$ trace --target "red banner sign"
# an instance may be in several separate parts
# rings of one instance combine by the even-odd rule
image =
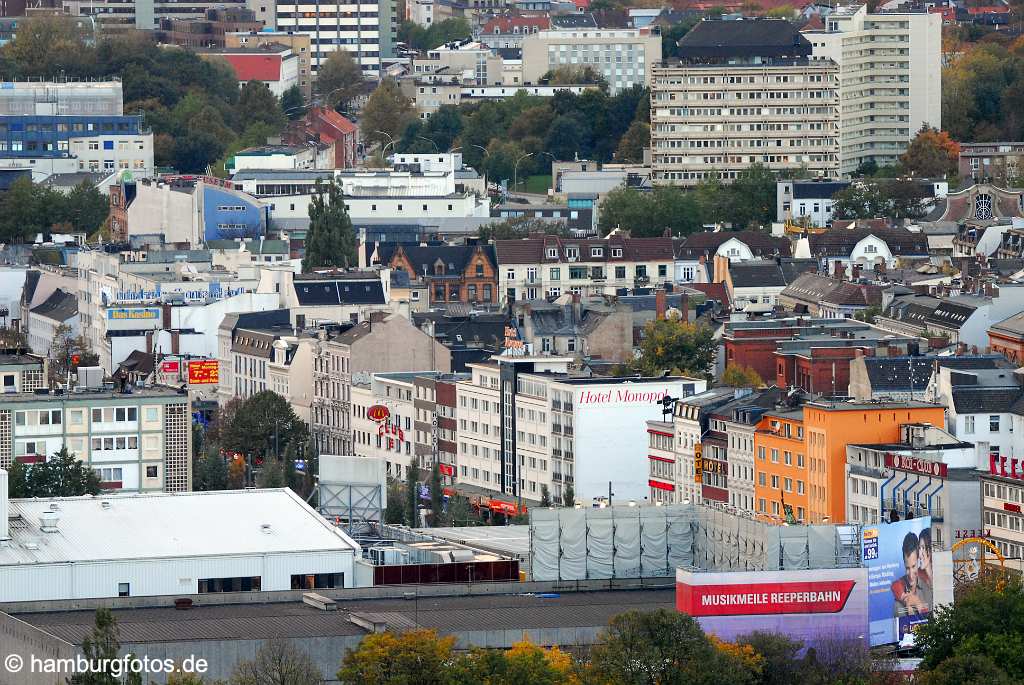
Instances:
[[[201,384],[217,384],[219,381],[219,362],[216,360],[201,360],[188,362],[188,381],[190,385]]]
[[[782,614],[830,614],[842,611],[848,600],[855,584],[854,580],[833,581],[777,582],[771,583],[696,585],[677,583],[677,609],[695,617],[714,616]]]
[[[175,374],[179,373],[180,367],[180,362],[176,360],[172,361],[163,361],[161,364],[161,372],[167,374]]]
[[[367,418],[376,422],[385,422],[390,418],[391,414],[389,408],[386,406],[381,404],[377,404],[369,407],[366,414]]]
[[[439,466],[439,472],[443,475],[455,477],[455,467],[452,465],[441,463]]]
[[[934,462],[914,457],[889,453],[885,454],[885,467],[897,470],[923,475],[943,478],[947,478],[948,467],[945,463]]]
[[[669,491],[674,491],[675,489],[674,485],[665,483],[651,479],[649,479],[649,486],[658,489]]]

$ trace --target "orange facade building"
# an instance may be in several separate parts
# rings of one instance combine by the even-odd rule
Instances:
[[[755,435],[755,496],[757,513],[773,520],[785,520],[783,504],[791,506],[794,517],[807,523],[820,523],[827,518],[830,523],[843,523],[846,519],[846,449],[848,444],[865,443],[892,443],[900,441],[900,425],[911,423],[928,423],[940,427],[945,425],[945,411],[942,406],[923,403],[870,403],[817,401],[789,411],[767,413],[758,425]]]

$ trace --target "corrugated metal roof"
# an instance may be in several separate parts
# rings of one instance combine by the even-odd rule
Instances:
[[[140,494],[23,500],[11,500],[9,513],[11,545],[0,548],[0,565],[212,556],[310,551],[339,551],[360,549],[355,542],[320,516],[289,489]],[[57,532],[41,531],[40,517],[56,504]]]

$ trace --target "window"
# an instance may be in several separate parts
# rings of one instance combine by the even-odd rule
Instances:
[[[118,597],[126,597],[130,596],[130,583],[118,583]]]
[[[261,576],[254,577],[243,577],[202,579],[198,580],[198,594],[230,592],[253,591],[259,591],[261,588]]]
[[[147,465],[146,468],[146,478],[158,478],[158,467],[155,465]]]
[[[992,432],[998,433],[1000,429],[1000,415],[989,415],[989,431]]]
[[[305,574],[291,575],[291,589],[296,590],[328,589],[344,587],[344,573],[320,573],[316,574]]]
[[[965,434],[973,434],[975,431],[975,417],[972,415],[966,415],[964,418],[964,430]]]

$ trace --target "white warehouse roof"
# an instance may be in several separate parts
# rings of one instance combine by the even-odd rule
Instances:
[[[276,489],[140,494],[9,500],[8,515],[10,541],[0,544],[0,567],[25,564],[312,552],[359,552],[360,547],[340,529],[329,523],[290,489]],[[43,531],[45,517],[58,516],[53,532]]]

